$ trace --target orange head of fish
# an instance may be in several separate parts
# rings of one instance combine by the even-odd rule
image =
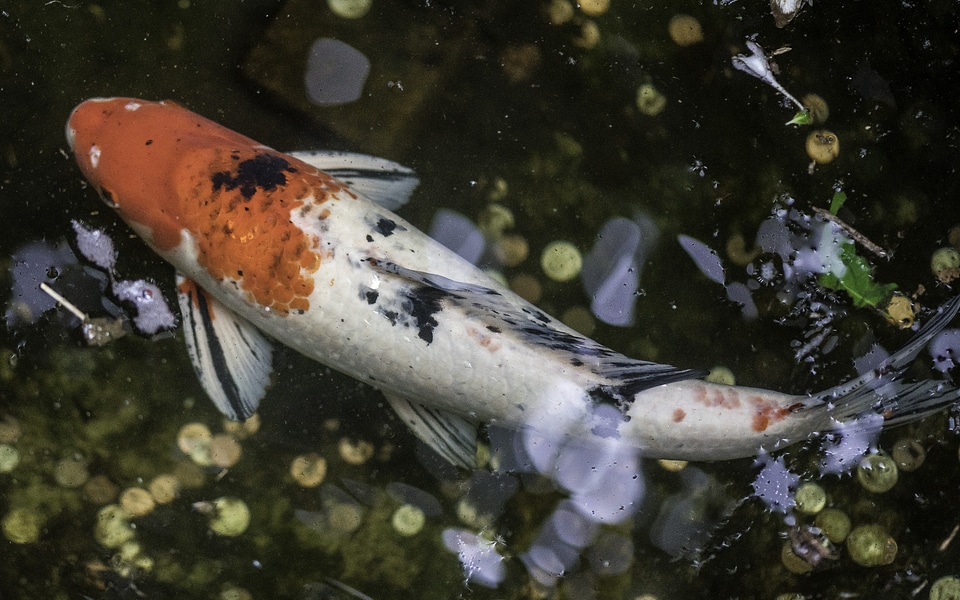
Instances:
[[[304,309],[314,281],[308,276],[319,267],[320,255],[316,236],[303,232],[292,222],[291,212],[323,203],[343,190],[338,181],[299,160],[273,150],[171,102],[153,102],[129,98],[88,99],[74,109],[67,124],[67,138],[84,175],[106,201],[162,255],[178,246],[187,233],[196,245],[197,262],[215,281],[233,280],[249,294],[249,299],[281,313]]]

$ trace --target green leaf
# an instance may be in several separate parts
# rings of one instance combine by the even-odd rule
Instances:
[[[839,210],[846,201],[847,197],[845,193],[841,191],[836,191],[832,199],[829,211],[832,214],[836,216]]]
[[[809,125],[812,121],[809,110],[805,109],[797,113],[796,113],[792,119],[785,124],[787,125]]]
[[[841,247],[840,257],[842,263],[846,266],[846,270],[841,278],[832,273],[825,273],[820,275],[819,280],[820,284],[827,288],[844,291],[850,296],[855,306],[860,307],[866,306],[877,307],[882,306],[889,298],[897,287],[895,284],[880,284],[874,281],[873,277],[872,268],[868,261],[856,254],[855,246],[851,241]]]

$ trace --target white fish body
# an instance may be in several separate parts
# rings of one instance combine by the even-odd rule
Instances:
[[[68,137],[85,176],[141,237],[188,279],[179,284],[189,347],[203,384],[225,414],[241,420],[253,413],[268,381],[270,346],[260,333],[381,390],[416,434],[453,463],[468,464],[473,455],[475,426],[485,424],[534,429],[549,436],[622,441],[650,457],[716,460],[746,456],[795,442],[873,408],[901,423],[956,398],[957,390],[944,382],[899,383],[895,378],[925,344],[955,314],[960,302],[954,301],[899,353],[865,376],[813,397],[703,382],[700,373],[627,358],[579,334],[537,309],[384,207],[347,186],[352,166],[359,189],[411,190],[416,181],[410,172],[390,162],[353,155],[303,155],[314,165],[270,149],[173,104],[120,98],[88,100],[75,109],[68,124]],[[331,165],[339,180],[314,166]]]

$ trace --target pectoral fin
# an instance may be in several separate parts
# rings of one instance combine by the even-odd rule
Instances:
[[[477,440],[477,426],[462,417],[411,402],[404,398],[389,392],[384,392],[384,395],[402,422],[409,427],[416,436],[451,464],[468,469],[476,468]]]
[[[231,420],[243,421],[254,414],[270,383],[272,344],[260,331],[208,294],[191,280],[177,275],[178,296],[186,342],[191,361],[204,389],[222,413]]]

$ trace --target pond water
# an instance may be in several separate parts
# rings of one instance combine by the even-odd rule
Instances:
[[[415,170],[421,184],[399,214],[426,231],[439,213],[454,232],[435,232],[491,268],[543,310],[627,356],[693,369],[725,368],[737,383],[799,394],[820,391],[852,377],[881,346],[892,353],[911,337],[881,314],[892,286],[912,301],[920,325],[953,293],[929,269],[932,253],[959,241],[960,142],[958,5],[946,0],[916,5],[885,0],[809,4],[781,29],[764,2],[670,3],[531,1],[353,3],[336,15],[325,2],[277,1],[9,2],[0,6],[0,261],[5,324],[0,330],[0,506],[3,522],[0,598],[454,598],[928,598],[935,581],[960,574],[955,500],[960,484],[955,406],[880,435],[877,417],[769,455],[720,462],[662,463],[617,449],[602,457],[573,451],[551,477],[508,462],[514,432],[487,432],[501,469],[460,472],[430,454],[397,420],[378,391],[277,346],[274,379],[254,427],[224,423],[196,380],[179,329],[148,336],[130,332],[131,307],[120,305],[110,278],[145,282],[176,307],[173,273],[85,184],[64,137],[65,120],[78,102],[97,95],[168,99],[279,150],[351,150],[389,158]],[[110,237],[118,255],[109,277],[78,250],[74,221]],[[880,532],[874,565],[849,542],[825,542],[840,513],[863,535]],[[80,320],[38,290],[41,280],[111,333],[100,346],[85,343]],[[540,256],[572,247],[585,257],[582,275],[547,277]],[[799,109],[769,83],[773,80],[809,108],[816,93],[829,108],[813,125],[787,125]],[[806,147],[809,139],[839,149],[830,162],[813,163]],[[924,350],[911,375],[947,378]],[[735,68],[734,55],[743,55],[755,71]],[[846,230],[814,215],[835,214]],[[241,502],[239,517],[221,522]]]

